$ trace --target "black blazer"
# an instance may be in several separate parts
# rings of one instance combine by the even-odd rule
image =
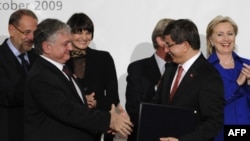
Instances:
[[[127,79],[126,96],[126,109],[131,119],[131,120],[134,124],[133,131],[129,137],[128,135],[128,141],[136,141],[137,132],[138,116],[139,110],[139,106],[141,102],[150,102],[154,96],[155,94],[155,87],[159,80],[160,80],[161,74],[154,56],[153,54],[151,57],[139,60],[129,64],[127,71],[128,73]]]
[[[26,77],[26,75],[21,65],[16,57],[12,52],[8,46],[7,42],[7,38],[0,47],[0,137],[1,141],[22,141],[23,139],[23,100],[24,88],[24,84]],[[37,56],[33,49],[32,50],[28,52],[28,56],[31,66],[35,60]]]
[[[215,68],[210,64],[208,62],[202,54],[201,54],[195,62],[191,66],[180,83],[175,94],[171,102],[169,102],[169,98],[171,86],[178,65],[172,63],[168,65],[163,77],[157,93],[159,97],[157,99],[159,104],[164,104],[192,108],[196,110],[198,115],[197,128],[191,133],[181,137],[177,137],[182,141],[208,141],[212,140],[219,132],[222,127],[223,123],[224,113],[223,115],[224,99],[224,89],[222,80],[219,74]],[[186,117],[180,117],[180,119]]]
[[[25,105],[25,118],[24,122],[25,130],[25,141],[89,141],[93,141],[93,133],[101,132],[105,132],[109,129],[110,119],[111,118],[109,112],[102,112],[95,110],[89,109],[86,104],[84,104],[77,93],[63,73],[55,66],[49,62],[44,59],[40,57],[33,66],[28,76],[26,85],[25,94],[24,101],[25,99],[24,107]]]
[[[86,51],[87,54],[86,57],[85,75],[83,79],[78,79],[80,86],[86,93],[87,94],[94,91],[95,93],[95,97],[97,101],[97,106],[96,108],[100,110],[109,111],[111,108],[112,103],[117,105],[120,101],[119,102],[118,87],[118,83],[115,65],[112,56],[108,53],[109,52],[92,49],[88,47]],[[72,60],[68,60],[67,64],[72,71],[73,72],[74,72],[72,64]]]

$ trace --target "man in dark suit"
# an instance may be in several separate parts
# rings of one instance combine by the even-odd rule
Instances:
[[[9,21],[8,29],[10,36],[8,39],[6,39],[0,47],[0,141],[23,141],[23,103],[24,87],[24,83],[26,79],[26,72],[24,68],[22,68],[22,61],[19,57],[20,54],[24,54],[24,58],[28,63],[27,69],[29,69],[35,60],[37,56],[34,52],[32,48],[33,42],[33,33],[37,26],[38,20],[36,16],[32,11],[25,9],[20,9],[11,14]]]
[[[128,67],[127,85],[126,90],[126,109],[128,113],[131,118],[131,120],[134,124],[133,131],[128,137],[127,141],[136,141],[137,135],[137,127],[138,117],[140,102],[150,102],[155,93],[156,88],[157,90],[157,85],[161,77],[165,70],[165,65],[166,61],[170,61],[167,59],[169,59],[167,55],[164,50],[166,45],[163,39],[163,34],[164,30],[167,25],[173,19],[169,19],[166,18],[159,20],[154,29],[152,33],[152,41],[155,52],[151,57],[142,59],[131,63]]]
[[[25,141],[89,141],[93,141],[95,133],[105,133],[111,130],[113,132],[117,132],[126,137],[132,130],[131,128],[132,124],[130,121],[128,116],[121,106],[117,107],[120,111],[118,112],[114,104],[109,112],[95,110],[88,107],[86,100],[76,81],[73,76],[69,74],[69,70],[65,69],[65,63],[70,57],[70,51],[72,50],[71,37],[71,30],[68,25],[56,19],[46,19],[37,26],[37,29],[34,33],[34,44],[36,50],[40,56],[33,66],[27,78],[24,100],[25,100],[24,107],[25,112],[24,129],[24,137]]]
[[[198,120],[197,123],[196,128],[189,133],[185,135],[177,137],[165,137],[161,138],[161,141],[212,141],[214,137],[218,134],[223,124],[223,112],[224,102],[223,93],[224,91],[222,79],[217,71],[206,59],[202,54],[200,50],[200,40],[198,30],[196,26],[192,21],[185,19],[181,19],[170,23],[166,28],[164,32],[164,38],[167,46],[164,50],[172,56],[173,63],[168,64],[167,68],[163,77],[161,83],[157,92],[158,94],[158,103],[180,107],[192,108],[197,112],[197,116]],[[172,92],[174,88],[174,83],[177,78],[177,68],[181,66],[183,68],[180,77],[178,86],[175,92]],[[180,117],[179,121],[180,120],[186,117]]]

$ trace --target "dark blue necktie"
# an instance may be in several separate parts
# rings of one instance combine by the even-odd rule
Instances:
[[[23,54],[25,53],[21,54],[18,56],[21,60],[21,64],[26,74],[28,73],[29,69],[29,65],[28,61],[24,58],[25,54]]]

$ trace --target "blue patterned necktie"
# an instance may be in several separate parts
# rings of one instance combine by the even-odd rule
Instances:
[[[25,73],[27,74],[30,68],[29,65],[28,61],[24,58],[25,54],[23,54],[25,53],[21,54],[18,56],[21,60],[21,64],[23,69],[24,69]]]

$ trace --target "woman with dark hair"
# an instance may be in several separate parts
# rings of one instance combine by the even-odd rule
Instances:
[[[77,78],[77,79],[82,90],[83,90],[87,100],[89,108],[94,108],[105,111],[109,111],[112,104],[119,105],[118,83],[115,66],[113,59],[109,52],[105,51],[96,50],[89,47],[90,42],[93,40],[94,32],[94,25],[92,21],[86,14],[82,13],[76,13],[71,16],[67,22],[67,24],[71,27],[72,31],[72,39],[73,51],[71,51],[71,59],[66,63],[70,68]],[[111,134],[104,134],[104,141],[113,141],[113,135]],[[101,136],[98,132],[95,141],[100,141]]]

